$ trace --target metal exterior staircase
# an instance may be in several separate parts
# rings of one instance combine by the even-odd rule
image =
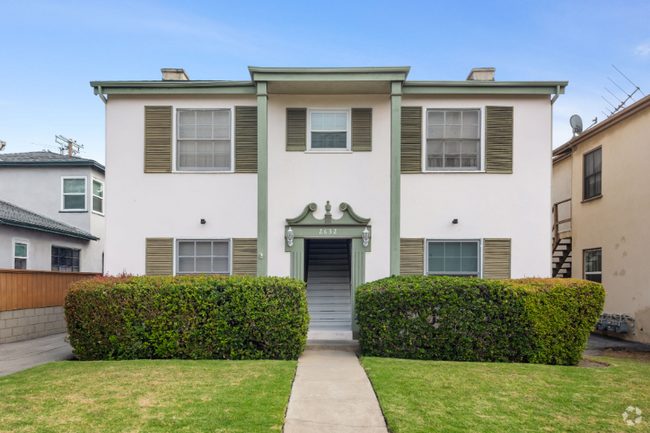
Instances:
[[[351,324],[352,318],[351,299],[350,245],[349,240],[329,239],[313,239],[308,241],[307,252],[307,268],[306,272],[308,309],[311,319],[309,327],[310,338],[329,339],[336,339],[336,336],[327,336],[327,333],[340,333],[339,337],[347,337],[351,340],[352,332]]]
[[[567,199],[562,201],[558,202],[553,205],[552,211],[554,218],[554,222],[552,230],[552,276],[555,278],[572,278],[572,243],[571,218],[570,214],[571,208],[571,199]],[[560,210],[566,213],[567,209],[569,217],[561,220],[559,218]],[[561,204],[564,207],[560,208]]]

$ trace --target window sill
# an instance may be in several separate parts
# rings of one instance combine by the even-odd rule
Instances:
[[[486,173],[486,171],[484,170],[425,170],[421,172],[424,174],[434,173],[436,174],[445,173]]]
[[[582,200],[581,203],[585,203],[600,199],[604,196],[601,194],[602,195],[595,196],[588,199]]]
[[[310,154],[351,154],[354,152],[350,150],[333,151],[335,150],[328,151],[324,150],[323,151],[319,150],[318,150],[308,150],[303,153]]]
[[[173,174],[231,174],[236,172],[234,170],[222,171],[181,171],[175,170],[177,171],[172,171]]]
[[[97,216],[105,217],[105,214],[104,213],[100,213],[95,211],[92,211],[92,214],[99,215]]]
[[[88,213],[88,210],[60,210],[59,213]]]

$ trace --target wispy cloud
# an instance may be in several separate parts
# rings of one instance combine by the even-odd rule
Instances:
[[[634,53],[639,56],[644,57],[650,55],[650,42],[645,42],[647,43],[643,43],[636,47]]]

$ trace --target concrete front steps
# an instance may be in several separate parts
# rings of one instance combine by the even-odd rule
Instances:
[[[359,357],[360,353],[358,340],[318,340],[308,339],[306,345],[306,351],[318,351],[325,350],[336,351],[351,352],[357,354]]]

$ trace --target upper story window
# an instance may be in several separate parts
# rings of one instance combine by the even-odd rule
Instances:
[[[28,247],[26,243],[14,242],[14,269],[25,270],[27,269]]]
[[[452,276],[479,277],[480,273],[479,268],[479,240],[450,240],[448,241],[427,241],[427,274],[431,275]]]
[[[231,114],[230,109],[179,109],[177,113],[177,171],[230,171],[232,166]]]
[[[432,171],[443,170],[480,170],[480,109],[428,109],[427,114],[427,129],[426,170]]]
[[[230,274],[230,248],[228,240],[179,240],[177,246],[177,274]]]
[[[315,151],[350,151],[350,110],[328,110],[308,109],[308,150]]]
[[[62,177],[62,210],[67,211],[87,211],[86,202],[86,177]]]
[[[583,200],[585,200],[602,195],[601,176],[602,178],[602,148],[599,148],[584,155],[584,161]]]
[[[104,199],[104,183],[96,179],[93,179],[92,203],[92,207],[93,211],[102,214],[104,213],[104,207],[103,203]]]

